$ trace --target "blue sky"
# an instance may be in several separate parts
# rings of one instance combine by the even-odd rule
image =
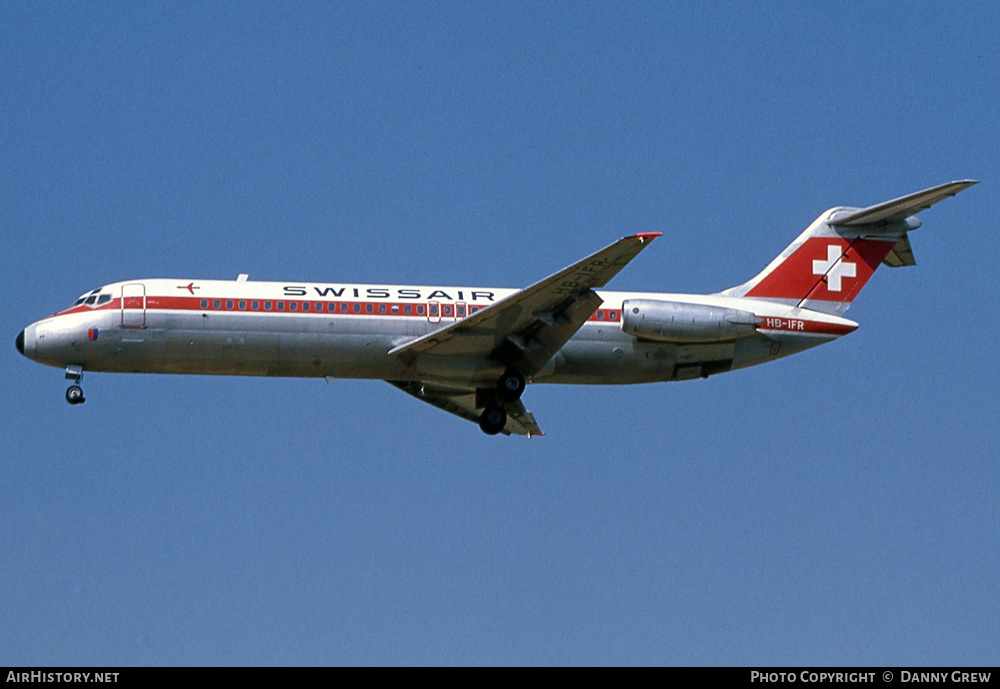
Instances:
[[[1000,96],[1000,7],[995,3],[246,3],[7,3],[0,6],[0,224],[7,299],[0,315],[6,397],[0,473],[0,664],[23,665],[268,664],[995,664],[1000,633],[1000,565],[996,276]],[[847,338],[785,360],[696,382],[630,387],[530,387],[524,399],[548,434],[543,439],[493,438],[380,382],[88,374],[86,406],[66,405],[62,373],[20,357],[12,344],[17,331],[101,284],[139,277],[225,278],[524,286],[629,233],[660,230],[665,235],[610,283],[611,288],[711,293],[751,278],[826,207],[871,204],[963,177],[983,183],[921,214],[924,226],[911,236],[917,267],[878,272],[848,314],[862,326]]]

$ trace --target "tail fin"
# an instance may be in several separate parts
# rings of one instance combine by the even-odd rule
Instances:
[[[757,298],[789,304],[839,316],[844,313],[882,261],[891,266],[915,265],[906,232],[921,226],[914,214],[977,183],[971,179],[946,184],[863,209],[837,207],[825,212],[759,274],[744,284],[724,291],[722,295]]]

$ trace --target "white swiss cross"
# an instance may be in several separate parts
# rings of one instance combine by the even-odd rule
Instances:
[[[823,275],[830,271],[826,277],[828,290],[832,292],[838,292],[842,290],[841,277],[856,278],[856,263],[840,261],[842,254],[840,248],[830,244],[827,248],[827,260],[816,259],[812,261],[814,275]]]

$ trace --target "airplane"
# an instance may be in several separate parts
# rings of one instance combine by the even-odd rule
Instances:
[[[914,214],[977,183],[962,179],[865,208],[835,207],[823,213],[754,278],[742,284],[710,295],[598,291],[662,233],[646,232],[628,236],[523,289],[332,283],[250,281],[245,273],[233,280],[138,279],[104,285],[80,296],[70,307],[29,325],[16,336],[16,350],[39,363],[66,369],[66,400],[75,406],[85,401],[80,382],[85,371],[304,377],[380,379],[418,399],[479,425],[485,434],[543,435],[521,398],[528,383],[629,384],[697,379],[771,361],[835,340],[859,327],[843,315],[880,264],[896,267],[916,265],[907,234],[921,225]]]

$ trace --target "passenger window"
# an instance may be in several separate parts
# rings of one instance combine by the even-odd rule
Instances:
[[[298,303],[293,301],[294,302],[290,302],[289,307],[291,311],[296,311],[298,306]]]
[[[232,309],[233,307],[234,302],[231,300],[227,300],[226,303],[226,308],[228,309]]]
[[[221,308],[221,301],[219,300],[214,300],[213,303],[213,309],[217,309]]]
[[[239,303],[239,309],[241,310],[245,310],[246,308],[247,302],[244,300],[240,300]]]
[[[373,304],[369,303],[366,306],[366,312],[371,313],[373,313],[374,309]]]
[[[206,299],[202,299],[201,302],[201,308],[203,309],[207,309],[208,307],[208,300]]]
[[[285,303],[281,301],[277,302],[277,310],[279,311],[283,311],[285,307]]]
[[[269,301],[265,301],[264,306],[265,310],[269,311],[272,310],[272,303]]]
[[[310,309],[310,303],[306,302],[304,302],[302,308],[303,311],[309,311]]]
[[[386,308],[385,304],[380,304],[379,307],[379,312],[383,314],[386,313]]]
[[[412,310],[412,308],[410,304],[406,304],[404,307],[404,311],[407,315],[411,314]]]
[[[353,306],[353,310],[355,313],[359,313],[361,309],[360,310],[360,305],[359,303],[355,303]]]
[[[259,310],[259,302],[255,300],[251,302],[251,306],[252,310]]]

